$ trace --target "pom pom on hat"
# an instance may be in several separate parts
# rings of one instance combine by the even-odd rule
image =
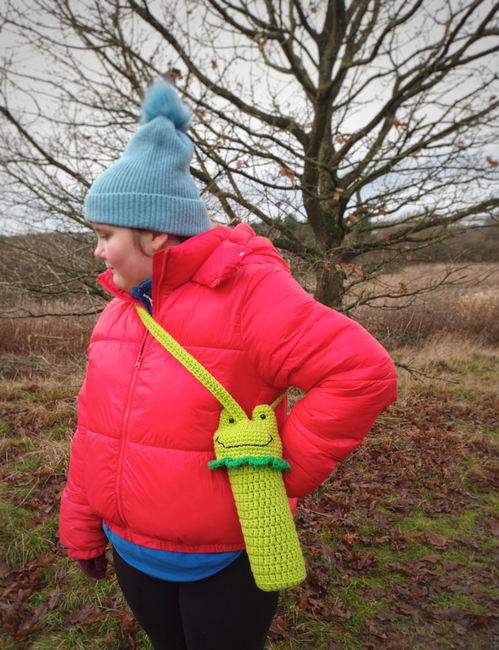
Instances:
[[[184,133],[186,133],[190,125],[190,112],[186,105],[182,103],[172,85],[165,80],[159,79],[152,84],[146,92],[142,105],[142,110],[141,125],[146,124],[159,116],[165,117],[172,121],[177,129]]]

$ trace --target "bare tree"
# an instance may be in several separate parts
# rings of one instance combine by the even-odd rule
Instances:
[[[367,282],[394,258],[411,258],[413,252],[457,233],[452,225],[476,214],[496,218],[498,164],[488,146],[497,141],[499,108],[497,95],[498,3],[485,0],[357,0],[345,1],[259,0],[17,0],[3,12],[4,31],[17,41],[6,55],[2,71],[0,112],[3,116],[0,155],[4,200],[14,218],[65,232],[90,247],[82,210],[83,196],[95,177],[120,155],[136,125],[143,88],[158,75],[168,75],[193,111],[192,135],[196,149],[192,172],[214,217],[226,221],[249,220],[281,250],[311,266],[315,274],[315,298],[347,312],[380,297]],[[83,281],[86,291],[98,293],[92,273],[76,277],[69,268],[72,291]]]

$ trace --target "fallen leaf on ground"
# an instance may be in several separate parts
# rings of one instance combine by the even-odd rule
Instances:
[[[83,609],[76,610],[70,613],[66,614],[65,618],[69,622],[75,624],[89,624],[94,622],[101,618],[103,614],[102,610],[96,607],[92,608],[86,604]]]
[[[426,529],[425,533],[427,538],[430,543],[436,546],[444,546],[446,545],[448,540],[445,536],[435,533],[429,529]]]

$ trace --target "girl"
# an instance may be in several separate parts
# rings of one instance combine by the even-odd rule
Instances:
[[[106,573],[105,548],[112,541],[116,574],[128,604],[156,650],[262,650],[277,605],[278,593],[260,591],[252,577],[230,484],[225,470],[210,471],[207,463],[214,459],[213,439],[222,407],[212,394],[151,335],[142,323],[134,306],[141,305],[223,385],[249,416],[257,404],[270,404],[290,385],[306,392],[287,419],[285,399],[275,410],[283,445],[283,454],[292,470],[283,475],[291,509],[330,475],[335,465],[357,447],[381,411],[397,397],[394,367],[386,351],[358,324],[314,301],[293,279],[285,262],[266,238],[257,237],[248,224],[210,229],[209,217],[188,170],[194,147],[186,134],[190,115],[169,84],[158,80],[148,92],[143,105],[142,125],[134,134],[121,158],[97,179],[85,199],[86,216],[99,238],[95,254],[108,268],[98,281],[115,297],[101,315],[91,338],[87,375],[79,396],[79,425],[74,437],[68,482],[61,501],[60,539],[86,575],[100,580]]]

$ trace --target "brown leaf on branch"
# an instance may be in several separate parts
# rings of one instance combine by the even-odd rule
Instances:
[[[295,172],[288,167],[282,167],[280,171],[280,175],[284,177],[284,176],[290,179],[292,183],[293,188],[295,188]]]
[[[342,270],[346,273],[352,272],[350,267],[347,263],[343,262],[339,264],[341,265]]]
[[[351,136],[351,134],[344,134],[338,133],[335,137],[335,141],[340,144],[343,144],[348,141],[348,140]]]
[[[378,209],[379,214],[384,216],[388,214],[387,209],[386,211],[386,206],[382,205],[384,206],[380,206]]]
[[[359,277],[363,277],[364,275],[364,271],[362,267],[360,266],[355,266],[353,267],[355,272]]]
[[[407,295],[408,291],[407,284],[403,282],[399,282],[399,287],[400,291],[402,294]]]
[[[242,164],[243,164],[241,161],[237,161],[236,165],[237,167],[237,169],[241,169],[242,168]]]
[[[260,41],[258,47],[259,51],[262,52],[264,48],[264,47],[268,41],[268,37],[266,36],[264,36]]]
[[[214,69],[218,68],[218,64],[216,60],[212,60],[211,62],[213,70]]]
[[[166,76],[175,83],[177,79],[182,79],[182,74],[180,70],[176,68],[171,68],[167,71]]]
[[[388,235],[385,239],[385,243],[388,245],[390,245],[394,243],[390,238]]]
[[[360,219],[354,215],[350,213],[349,212],[348,217],[353,223],[359,223]]]
[[[399,120],[395,118],[387,118],[387,121],[391,123],[396,127],[398,127],[400,124]]]
[[[493,159],[489,156],[487,156],[486,159],[490,166],[493,167],[498,167],[499,165],[499,161],[497,161]]]
[[[335,188],[334,193],[333,200],[335,201],[339,201],[340,197],[340,193],[344,192],[344,188]]]

